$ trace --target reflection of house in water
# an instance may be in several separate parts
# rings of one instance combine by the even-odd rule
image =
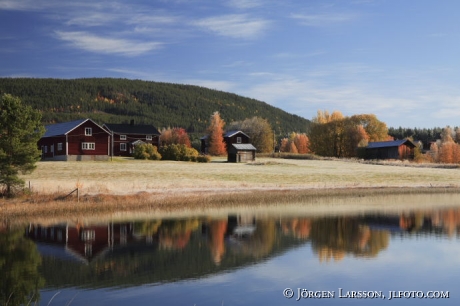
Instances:
[[[229,216],[228,219],[229,227],[229,231],[228,235],[235,239],[243,239],[253,235],[256,228],[256,221],[254,216],[250,215],[239,215],[237,216]]]
[[[37,224],[30,224],[26,231],[26,236],[31,239],[37,242],[38,248],[42,251],[51,255],[62,257],[69,257],[69,255],[75,259],[88,263],[97,257],[102,255],[107,251],[117,245],[123,245],[133,240],[133,228],[132,223],[119,223],[95,224],[86,226],[79,224],[71,225],[66,223],[52,226],[44,226]]]
[[[255,217],[250,215],[231,215],[224,219],[215,219],[203,224],[202,231],[208,238],[212,258],[215,264],[219,265],[226,252],[226,244],[230,243],[230,247],[232,247],[239,242],[244,240],[252,236],[256,229]]]
[[[381,215],[369,216],[364,218],[364,223],[372,229],[387,230],[393,235],[406,236],[415,233],[418,235],[439,235],[443,234],[443,230],[441,227],[433,225],[431,218],[423,216],[425,215],[414,213],[416,214],[386,215]]]

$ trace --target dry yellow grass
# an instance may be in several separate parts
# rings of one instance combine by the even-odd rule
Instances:
[[[344,198],[351,199],[346,205],[347,209],[353,209],[353,203],[361,202],[366,197],[362,207],[371,207],[368,196],[390,194],[395,195],[404,194],[409,196],[408,200],[398,202],[396,206],[415,204],[428,197],[420,194],[451,194],[445,204],[457,203],[460,195],[460,169],[401,167],[386,165],[373,165],[342,161],[272,159],[267,157],[252,164],[233,164],[217,161],[205,164],[165,161],[143,161],[120,159],[110,162],[39,162],[37,170],[24,178],[32,187],[31,195],[9,200],[0,200],[0,220],[17,223],[25,220],[43,218],[69,219],[119,215],[127,213],[154,214],[168,213],[201,212],[223,208],[227,209],[258,208],[265,212],[269,207],[286,209],[287,204],[296,204],[296,211],[307,206],[310,212],[313,206],[324,210],[325,206],[337,211],[336,203]],[[74,195],[63,200],[58,199],[76,188],[80,187],[80,203]],[[384,203],[377,203],[373,206],[390,207],[394,199],[383,199]],[[413,196],[419,194],[418,202],[411,203]],[[429,198],[432,205],[437,199]]]
[[[111,162],[39,162],[37,170],[23,179],[30,183],[33,191],[40,193],[66,193],[80,186],[83,194],[133,194],[139,192],[179,194],[191,191],[211,191],[215,192],[232,190],[285,189],[345,188],[366,187],[458,187],[460,183],[460,169],[420,168],[362,164],[353,162],[338,161],[270,159],[266,158],[252,164],[237,164],[221,162],[197,163],[162,161],[119,160]]]

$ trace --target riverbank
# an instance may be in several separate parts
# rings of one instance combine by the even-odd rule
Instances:
[[[70,218],[106,215],[117,215],[141,213],[158,214],[199,213],[208,210],[259,208],[263,211],[269,208],[276,210],[296,203],[319,211],[327,209],[337,211],[339,207],[331,205],[346,199],[346,209],[381,208],[401,208],[417,205],[420,200],[410,201],[411,197],[432,194],[460,194],[460,171],[456,169],[405,167],[395,167],[391,165],[374,165],[340,161],[308,160],[289,160],[265,158],[251,164],[229,164],[219,160],[206,164],[180,162],[142,161],[119,159],[112,162],[40,162],[36,171],[23,179],[31,186],[30,195],[11,200],[0,200],[0,218],[4,220],[24,220],[32,218]],[[410,197],[395,204],[394,199],[373,206],[361,200],[375,195]],[[75,194],[63,197],[78,187],[80,196],[78,202]]]

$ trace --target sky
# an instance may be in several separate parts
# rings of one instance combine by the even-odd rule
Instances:
[[[319,110],[340,111],[346,116],[373,113],[390,127],[430,128],[460,125],[460,24],[459,20],[460,1],[454,0],[343,0],[337,1],[317,0],[114,0],[0,0],[0,77],[66,78],[111,77],[196,85],[233,93],[266,102],[285,111],[311,120]]]

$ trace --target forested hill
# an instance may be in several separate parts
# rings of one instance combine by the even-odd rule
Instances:
[[[31,105],[42,112],[44,123],[64,122],[82,118],[90,118],[99,123],[128,123],[132,118],[137,123],[152,124],[158,128],[169,127],[184,127],[191,133],[203,133],[208,125],[210,116],[216,111],[220,112],[221,116],[227,123],[257,116],[267,119],[277,134],[285,134],[289,132],[305,132],[310,122],[302,117],[288,113],[267,103],[229,93],[196,86],[135,80],[106,78],[93,78],[68,80],[60,79],[7,78],[0,78],[0,94],[8,93],[21,98],[23,103]]]

